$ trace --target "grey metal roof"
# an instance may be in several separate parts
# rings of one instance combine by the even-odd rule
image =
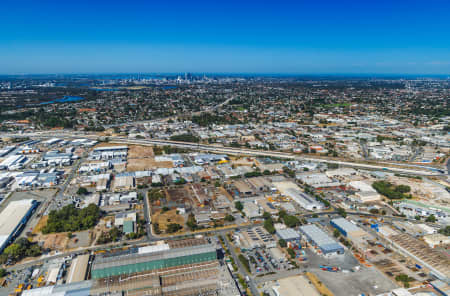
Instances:
[[[360,228],[344,218],[337,218],[330,221],[348,233],[358,231],[362,230]]]
[[[337,251],[343,251],[343,247],[339,244],[321,229],[315,225],[310,224],[312,225],[305,225],[300,227],[300,231],[303,233],[316,245],[325,253],[327,253]]]
[[[140,254],[136,253],[130,253],[123,255],[117,256],[101,257],[97,257],[92,267],[92,270],[107,268],[131,264],[134,264],[156,260],[174,258],[182,256],[186,256],[200,254],[208,252],[215,252],[215,248],[209,244],[199,245],[181,248],[176,248],[157,252]]]
[[[276,233],[281,239],[287,240],[298,239],[300,238],[300,234],[296,231],[294,229],[289,228],[285,229],[277,230]]]

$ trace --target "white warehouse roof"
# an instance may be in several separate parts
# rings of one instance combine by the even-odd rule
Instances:
[[[35,200],[31,199],[27,199],[25,200],[13,201],[9,203],[5,209],[0,213],[0,249],[2,248],[12,234],[16,231],[17,227],[21,224],[23,219],[33,207]]]

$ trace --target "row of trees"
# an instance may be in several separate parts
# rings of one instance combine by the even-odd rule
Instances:
[[[174,141],[189,142],[197,143],[201,140],[199,138],[189,133],[185,133],[187,134],[175,135],[170,137],[170,140]]]
[[[2,264],[10,260],[14,262],[20,261],[22,259],[26,257],[36,257],[42,255],[42,248],[36,243],[31,243],[28,239],[24,238],[18,238],[16,242],[8,246],[3,252],[0,256],[0,263]]]

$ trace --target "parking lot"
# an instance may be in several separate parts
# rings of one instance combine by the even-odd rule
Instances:
[[[268,274],[275,273],[280,271],[289,269],[293,267],[288,260],[281,260],[274,258],[270,251],[265,248],[258,248],[244,252],[243,252],[249,261],[251,273],[254,275],[262,276],[264,274]]]
[[[305,267],[310,271],[316,274],[319,279],[337,296],[348,296],[364,294],[369,295],[376,295],[388,291],[397,287],[395,283],[386,278],[386,276],[374,267],[368,267],[360,265],[359,263],[348,250],[342,255],[327,257],[317,254],[312,249],[306,249],[305,252],[308,259],[305,263]],[[321,266],[337,267],[339,270],[335,272],[322,270]]]

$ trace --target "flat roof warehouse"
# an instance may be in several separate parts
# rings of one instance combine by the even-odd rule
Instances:
[[[4,210],[0,214],[0,251],[2,251],[17,235],[21,230],[28,220],[31,215],[33,211],[38,205],[37,201],[33,199],[26,199],[24,200],[14,201],[10,202]]]
[[[344,253],[344,248],[321,229],[315,225],[305,225],[300,227],[300,231],[307,237],[310,242],[320,248],[324,255],[325,254],[337,253],[340,254]]]

